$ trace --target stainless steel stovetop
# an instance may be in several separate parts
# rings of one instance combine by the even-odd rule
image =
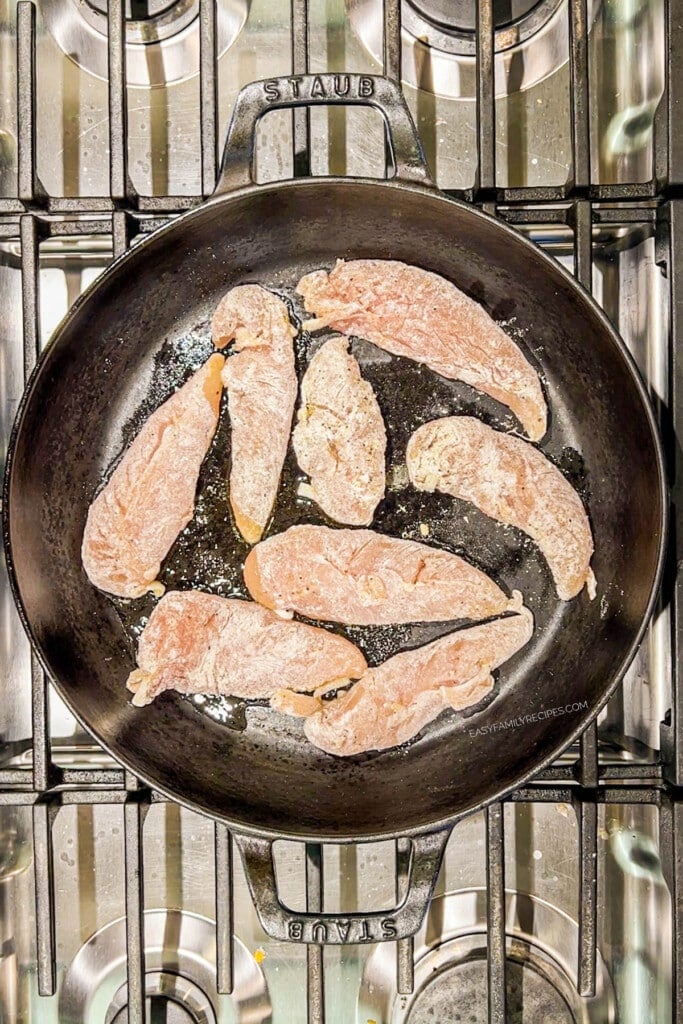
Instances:
[[[228,831],[147,791],[92,744],[53,692],[46,693],[15,614],[5,574],[0,582],[0,1022],[139,1022],[146,990],[147,1021],[358,1024],[519,1022],[655,1024],[683,1020],[679,942],[683,819],[677,798],[683,767],[676,664],[678,609],[674,554],[660,610],[626,679],[594,730],[539,780],[493,811],[468,818],[454,829],[428,918],[413,942],[325,947],[276,942],[261,932]],[[314,70],[399,72],[439,186],[505,217],[577,272],[621,331],[649,383],[675,470],[680,398],[676,342],[683,165],[672,118],[681,91],[676,67],[683,31],[663,0],[479,0],[443,0],[291,0],[173,0],[128,0],[125,91],[116,41],[122,0],[37,0],[32,50],[33,5],[0,0],[0,424],[4,451],[27,371],[68,307],[123,246],[212,191],[216,155],[238,88],[255,78]],[[280,897],[294,909],[369,910],[392,906],[405,864],[405,846],[393,842],[358,846],[279,844]],[[374,112],[337,109],[311,111],[310,164],[313,173],[385,174],[384,132]],[[305,133],[293,147],[291,114],[273,111],[261,124],[256,166],[261,180],[289,176],[310,153]],[[488,16],[495,18],[495,53],[486,46]]]

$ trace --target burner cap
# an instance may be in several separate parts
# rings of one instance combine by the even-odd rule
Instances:
[[[458,33],[474,33],[476,22],[476,0],[406,0],[408,6],[435,27]],[[494,0],[493,5],[494,28],[498,29],[510,26],[528,17],[535,9],[548,7],[546,0]]]
[[[125,19],[130,22],[142,22],[152,20],[178,11],[178,8],[195,7],[194,3],[189,5],[181,0],[125,0]],[[108,12],[108,0],[86,0],[87,5],[94,10],[106,16]],[[193,11],[193,17],[197,12]]]
[[[408,1013],[407,1024],[434,1024],[447,1021],[469,1024],[488,1024],[486,962],[481,959],[457,964],[433,975],[417,995]],[[506,1024],[575,1024],[575,1018],[562,996],[547,978],[542,977],[531,966],[508,959],[506,976],[507,986]]]
[[[168,1000],[164,997],[155,997],[146,1001],[146,1014],[145,1019],[149,1021],[162,1021],[166,1024],[198,1024],[206,1019],[197,1017],[189,1014],[179,1005]],[[127,1024],[128,1018],[126,1010],[121,1010],[112,1024]]]
[[[150,996],[149,984],[147,988],[146,1010],[145,1019],[152,1022],[159,1021],[168,1024],[215,1024],[216,1018],[212,1008],[204,999],[204,1006],[200,1003],[194,1008],[188,1007],[170,995],[158,993]],[[110,1010],[105,1020],[105,1024],[128,1024],[128,1016],[127,1005],[120,1009]],[[169,983],[173,980],[171,975],[164,975]]]
[[[199,1018],[193,1015],[189,1015],[185,1010],[176,1003],[171,1002],[164,997],[155,997],[146,1001],[146,1011],[145,1020],[150,1021],[162,1021],[166,1024],[199,1024],[207,1018]],[[128,1018],[126,1010],[121,1010],[112,1024],[127,1024]]]
[[[213,1003],[207,994],[193,981],[186,977],[168,972],[147,972],[145,977],[146,1005],[146,1020],[151,1022],[158,1021],[168,1024],[217,1024],[217,1018]],[[111,1002],[106,1014],[104,1024],[128,1024],[127,988],[125,984],[119,988]]]
[[[197,75],[199,70],[199,0],[125,0],[126,76],[128,85],[149,87],[173,83]],[[81,68],[100,78],[106,79],[108,75],[107,9],[109,0],[42,0],[40,8],[45,25],[63,52]],[[245,23],[249,7],[249,0],[218,0],[216,18],[217,48],[219,57],[233,44]]]
[[[465,57],[474,57],[476,49],[476,3],[470,0],[402,0],[403,25],[411,36],[425,46],[456,56]],[[553,20],[559,8],[565,6],[562,0],[494,0],[495,51],[499,53],[519,47],[538,36]],[[567,25],[566,9],[562,24]]]

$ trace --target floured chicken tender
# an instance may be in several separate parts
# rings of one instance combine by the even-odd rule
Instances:
[[[385,491],[385,467],[386,433],[382,415],[371,384],[362,378],[359,365],[348,349],[348,339],[337,337],[322,345],[312,358],[301,384],[301,403],[293,436],[293,444],[300,468],[311,477],[310,494],[328,516],[338,522],[353,525],[368,525]]]
[[[345,756],[397,746],[410,740],[446,708],[461,710],[479,702],[489,693],[493,685],[492,671],[511,657],[527,643],[533,633],[533,615],[524,607],[520,613],[451,633],[418,649],[397,654],[378,666],[370,669],[347,691],[326,702],[310,696],[300,703],[297,695],[280,691],[271,698],[271,706],[280,711],[305,717],[304,732],[311,743],[332,755]]]
[[[216,347],[221,348],[232,342],[235,353],[226,362],[222,376],[227,392],[231,427],[231,467],[229,481],[229,499],[239,533],[251,545],[261,538],[272,511],[288,446],[297,390],[293,339],[296,334],[283,301],[258,285],[241,285],[230,290],[219,303],[212,320],[212,337]]]
[[[411,482],[419,489],[429,491],[437,490],[471,502],[487,515],[500,522],[523,530],[537,543],[549,566],[560,598],[569,601],[586,586],[591,600],[596,594],[596,583],[590,564],[594,549],[590,525],[580,497],[558,469],[534,446],[512,435],[495,431],[473,417],[445,417],[426,423],[413,434],[407,447],[407,463]]]
[[[134,693],[133,705],[148,705],[159,693],[170,689],[185,694],[221,695],[255,699],[270,697],[283,686],[294,691],[313,691],[341,677],[359,677],[366,669],[365,657],[351,642],[326,630],[298,622],[284,620],[255,603],[237,599],[227,599],[197,591],[168,592],[155,608],[140,638],[137,658],[138,668],[129,675],[128,688]]]
[[[298,283],[297,290],[304,298],[305,308],[316,317],[303,326],[309,330],[329,326],[347,335],[358,335],[393,354],[417,360],[446,378],[462,380],[505,405],[514,413],[531,439],[538,440],[546,433],[547,409],[538,375],[518,346],[480,305],[439,275],[400,262],[370,259],[349,261],[338,260],[331,272],[320,270],[307,275]]]
[[[107,484],[90,506],[82,542],[82,562],[89,579],[98,588],[123,598],[136,598],[151,590],[158,593],[161,586],[157,579],[161,564],[178,535],[192,517],[200,468],[216,430],[222,386],[221,373],[225,360],[221,355],[213,355],[185,384],[151,415],[121,459]]]
[[[331,529],[323,526],[299,525],[271,537],[254,547],[245,562],[244,579],[252,597],[269,608],[296,612],[311,618],[357,625],[372,625],[487,618],[508,611],[510,602],[502,590],[484,573],[454,554],[417,542],[393,537],[362,529]]]

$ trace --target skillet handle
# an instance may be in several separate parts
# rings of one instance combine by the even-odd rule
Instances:
[[[217,183],[212,198],[255,183],[252,172],[256,126],[261,117],[271,110],[304,107],[315,105],[358,105],[376,108],[384,118],[393,157],[396,180],[434,187],[415,125],[399,85],[393,80],[381,76],[327,73],[276,78],[254,82],[244,87],[238,95],[229,127]]]
[[[400,939],[414,934],[421,926],[436,882],[450,829],[412,836],[407,888],[403,901],[392,910],[363,913],[300,913],[292,911],[279,900],[273,855],[273,841],[265,838],[233,834],[241,855],[250,892],[262,927],[269,936],[284,941],[337,945]]]

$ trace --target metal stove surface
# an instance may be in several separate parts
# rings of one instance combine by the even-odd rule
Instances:
[[[625,5],[615,0],[591,0],[592,103],[593,177],[603,182],[644,181],[651,175],[653,119],[664,85],[664,0],[641,0]],[[93,75],[82,69],[92,63],[93,44],[67,42],[52,22],[57,17],[60,27],[75,0],[52,0],[38,5],[37,174],[50,195],[103,195],[108,178],[108,100],[100,56]],[[127,105],[130,180],[140,194],[182,196],[202,193],[197,39],[187,44],[187,35],[198,32],[195,18],[179,33],[146,45],[131,42],[128,55],[130,83]],[[499,186],[554,185],[566,182],[572,162],[566,0],[562,0],[549,21],[563,26],[562,44],[548,46],[542,26],[510,49],[501,41],[498,60],[512,61],[507,70],[496,70],[495,145]],[[403,64],[407,98],[420,129],[428,160],[442,188],[468,188],[475,178],[477,125],[473,56],[425,46],[419,25],[414,38],[403,33]],[[237,90],[249,80],[290,72],[289,9],[285,0],[220,0],[217,7],[218,53],[228,46],[219,61],[218,120],[224,131]],[[310,70],[380,71],[382,0],[310,0]],[[377,114],[338,110],[311,111],[316,140],[311,163],[314,172],[383,174],[382,128]],[[14,103],[13,0],[1,0],[0,71],[6,191],[9,195],[16,161],[16,112]],[[283,177],[292,172],[287,116],[275,111],[264,121],[259,166],[263,177]],[[147,81],[183,78],[166,88],[135,88],[136,80]],[[430,5],[405,1],[403,5],[417,16]],[[532,60],[542,62],[543,71],[530,70]],[[472,36],[469,30],[461,33],[471,49]],[[91,30],[102,39],[102,23]]]
[[[394,944],[309,949],[268,939],[258,923],[237,857],[231,901],[217,908],[215,838],[213,823],[173,804],[153,803],[144,816],[141,853],[148,1020],[358,1024],[489,1020],[486,949],[487,832],[485,815],[472,816],[454,829],[431,909],[409,960]],[[508,1021],[651,1024],[672,1020],[671,895],[664,874],[660,807],[618,794],[618,774],[611,796],[597,811],[597,901],[591,907],[597,942],[596,994],[582,994],[578,928],[585,877],[584,818],[564,785],[544,801],[522,800],[504,807]],[[130,852],[124,807],[91,799],[61,806],[53,821],[55,996],[40,996],[34,884],[44,865],[44,851],[34,845],[39,809],[0,805],[0,1021],[11,1023],[126,1020],[124,913],[135,902],[123,857]],[[496,31],[495,179],[501,187],[562,186],[571,174],[572,133],[566,0],[505,6]],[[176,197],[166,208],[178,210],[204,192],[195,9],[135,8],[129,29],[128,172],[138,195]],[[578,246],[578,229],[564,214],[517,213],[518,226],[586,279],[632,349],[657,399],[665,406],[670,391],[668,289],[653,209],[626,216],[604,204]],[[100,0],[89,3],[89,31],[75,50],[63,28],[70,0],[46,0],[37,9],[37,176],[50,196],[106,196],[109,185],[108,89],[103,74]],[[664,81],[664,3],[597,0],[590,5],[592,175],[600,183],[649,181],[653,173],[653,124]],[[459,2],[455,33],[447,21],[451,5],[404,0],[403,63],[405,89],[438,182],[444,188],[469,189],[476,177],[478,124],[471,43],[472,5]],[[602,760],[619,771],[638,764],[646,773],[659,760],[660,726],[671,705],[670,611],[665,606],[600,725]],[[290,8],[285,0],[219,1],[217,8],[218,122],[224,131],[235,95],[247,80],[291,71]],[[113,256],[109,217],[76,237],[53,232],[40,245],[40,337],[44,344],[67,309]],[[374,0],[310,0],[310,69],[379,71],[381,8]],[[4,767],[22,769],[32,765],[31,656],[2,575],[0,582],[1,729]],[[396,898],[396,846],[392,843],[323,849],[324,910],[388,908]],[[0,426],[4,446],[23,386],[22,281],[18,218],[0,224]],[[312,110],[313,172],[384,174],[383,132],[372,112]],[[16,196],[15,7],[0,0],[0,198]],[[53,761],[65,771],[113,769],[52,692],[49,715]],[[261,125],[257,162],[262,180],[292,173],[291,118],[274,112]],[[309,890],[306,851],[300,844],[280,844],[277,873],[283,901],[303,910]],[[234,928],[232,980],[215,975],[217,926]],[[549,47],[547,35],[562,16],[565,28]],[[322,983],[311,985],[311,965],[322,965]]]

